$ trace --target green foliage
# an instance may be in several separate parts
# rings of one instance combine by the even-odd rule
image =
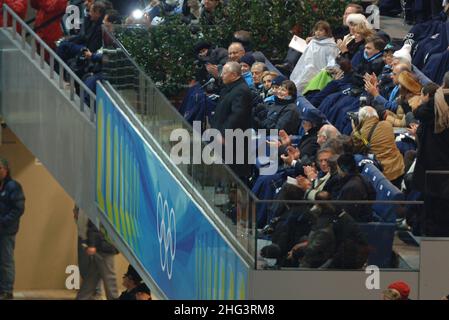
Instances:
[[[179,17],[166,17],[164,25],[153,27],[148,31],[140,29],[131,29],[120,31],[116,36],[136,61],[148,74],[168,97],[176,95],[194,76],[195,71],[194,62],[194,45],[199,39],[203,39],[222,47],[227,47],[232,39],[233,32],[240,30],[247,30],[252,32],[254,50],[261,51],[270,59],[282,59],[285,55],[293,33],[307,38],[317,20],[326,20],[333,26],[341,25],[341,17],[345,6],[352,1],[346,0],[230,0],[227,7],[221,9],[216,13],[215,20],[218,25],[212,26],[202,25],[198,26],[199,32],[192,34],[190,27],[182,23]]]

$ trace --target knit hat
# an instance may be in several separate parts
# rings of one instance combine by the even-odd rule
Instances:
[[[394,289],[398,291],[400,293],[402,301],[403,300],[407,300],[409,296],[410,292],[410,287],[404,282],[400,281],[392,283],[388,287],[388,289]]]
[[[400,85],[409,91],[416,95],[420,95],[421,94],[422,86],[415,78],[411,73],[407,71],[404,71],[399,74],[398,81]]]
[[[272,80],[272,85],[276,85],[279,86],[281,85],[283,81],[288,80],[288,78],[282,75],[279,75]]]
[[[404,44],[404,46],[399,50],[397,51],[392,55],[396,58],[401,58],[409,62],[410,63],[412,63],[411,50],[412,48],[410,44]]]
[[[241,57],[239,62],[244,63],[245,63],[251,67],[255,62],[255,59],[251,53],[247,53],[242,57]]]
[[[352,24],[358,25],[359,24],[365,24],[365,26],[369,29],[373,29],[373,26],[369,23],[367,19],[364,15],[359,13],[354,13],[356,14],[351,14],[347,16],[346,23],[347,25]]]
[[[392,52],[396,51],[396,48],[394,44],[393,43],[389,43],[385,46],[384,51],[385,52],[389,52],[394,51]]]
[[[126,271],[125,276],[132,280],[137,284],[139,284],[142,280],[140,276],[137,272],[132,266],[133,265],[129,265],[127,272]]]

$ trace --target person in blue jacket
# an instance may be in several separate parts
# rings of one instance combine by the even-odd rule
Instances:
[[[0,159],[0,300],[13,299],[13,289],[15,274],[14,252],[16,235],[19,229],[19,224],[20,218],[24,212],[25,208],[25,197],[21,185],[16,181],[11,178],[8,161],[5,159]]]

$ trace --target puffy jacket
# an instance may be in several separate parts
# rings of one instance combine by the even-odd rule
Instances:
[[[0,234],[9,235],[13,235],[17,233],[19,228],[19,224],[20,218],[24,212],[25,206],[25,199],[23,191],[21,186],[18,182],[11,179],[12,178],[7,177],[4,181],[3,185],[0,189]]]
[[[33,8],[37,10],[35,24],[35,28],[38,35],[52,48],[56,48],[55,42],[63,36],[63,34],[60,23],[61,19],[65,12],[67,5],[67,0],[31,0],[30,4]],[[51,20],[54,21],[48,24],[46,22]],[[48,25],[41,27],[44,24]]]
[[[25,19],[27,12],[27,4],[28,6],[27,0],[0,0],[0,27],[3,27],[3,4],[5,4],[9,6],[14,12],[18,14],[20,18]],[[12,25],[12,19],[8,19],[8,25]]]

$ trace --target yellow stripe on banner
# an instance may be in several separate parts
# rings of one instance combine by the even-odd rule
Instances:
[[[128,172],[129,162],[128,145],[126,143],[125,148],[125,154],[123,168],[124,166],[124,202],[123,204],[125,213],[125,223],[127,236],[128,234],[127,240],[128,244],[131,244],[131,240],[132,236],[130,227],[129,223],[129,219],[130,211],[128,205],[129,207],[129,185],[128,180],[129,176]]]
[[[118,204],[119,180],[118,182],[119,168],[119,150],[118,129],[116,125],[114,128],[114,174],[113,185],[114,189],[113,198],[114,220],[114,224],[118,233],[121,234],[121,229],[119,219]]]
[[[228,300],[235,300],[235,276],[233,268],[230,268],[229,288],[228,296]]]
[[[107,215],[111,223],[113,223],[113,217],[111,193],[112,184],[111,177],[111,160],[112,156],[111,151],[111,116],[109,113],[107,117],[106,136],[106,183],[106,199],[107,211]]]
[[[105,135],[103,125],[104,121],[104,110],[103,99],[98,100],[97,113],[97,200],[99,208],[102,212],[105,212],[105,205],[102,186],[104,170],[103,164],[104,148],[104,141]]]
[[[119,178],[119,183],[120,188],[119,191],[120,201],[119,205],[120,221],[122,228],[122,234],[126,241],[127,237],[127,231],[125,221],[123,206],[124,196],[124,179],[123,174],[124,160],[123,153],[124,141],[123,134],[120,138],[120,160],[119,173],[120,171]]]
[[[224,300],[225,298],[226,279],[226,273],[225,271],[226,267],[226,263],[224,257],[226,255],[222,254],[220,258],[221,271],[220,292],[220,300]]]
[[[214,258],[214,277],[213,294],[213,298],[214,300],[218,299],[219,288],[218,287],[219,281],[218,283],[219,273],[219,257],[218,246],[214,249],[216,250],[216,254]]]
[[[246,290],[245,283],[243,275],[239,272],[239,295],[238,299],[241,300],[245,300],[246,298]]]

